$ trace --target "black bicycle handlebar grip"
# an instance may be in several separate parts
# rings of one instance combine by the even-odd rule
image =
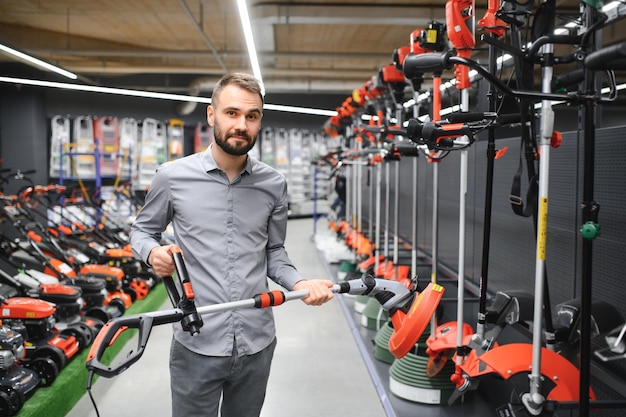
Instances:
[[[617,44],[603,48],[597,51],[590,53],[585,59],[584,63],[587,68],[594,71],[603,70],[626,70],[626,42],[622,42]]]
[[[406,78],[412,79],[424,73],[433,73],[440,74],[443,70],[450,69],[449,59],[454,53],[449,51],[450,52],[441,53],[431,52],[419,54],[410,54],[406,56],[403,65],[403,71]]]

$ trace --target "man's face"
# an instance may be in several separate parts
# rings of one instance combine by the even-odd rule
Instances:
[[[233,85],[228,85],[222,91],[218,100],[207,108],[207,116],[208,122],[214,129],[214,136],[216,144],[228,154],[238,156],[247,154],[254,146],[261,126],[262,110],[262,103],[259,96]]]

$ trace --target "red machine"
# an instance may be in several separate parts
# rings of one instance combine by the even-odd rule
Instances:
[[[27,297],[17,297],[17,289],[0,284],[0,317],[3,324],[18,332],[24,337],[26,350],[23,362],[26,366],[34,370],[40,377],[42,386],[48,386],[53,383],[59,372],[65,365],[67,360],[71,359],[79,350],[78,342],[74,336],[58,334],[55,330],[56,322],[54,316],[56,309],[55,305],[44,300]]]

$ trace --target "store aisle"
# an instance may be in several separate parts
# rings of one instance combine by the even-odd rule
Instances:
[[[300,301],[293,301],[274,309],[277,324],[278,344],[269,383],[266,403],[262,413],[263,417],[340,417],[348,416],[371,417],[384,417],[386,414],[351,331],[338,298],[320,307],[307,306]],[[111,379],[99,377],[92,389],[101,417],[114,416],[118,417],[144,415],[155,416],[170,416],[168,357],[171,332],[169,325],[154,327],[144,354],[140,360],[123,373]],[[313,222],[311,218],[290,220],[286,245],[289,255],[301,273],[307,278],[328,278],[328,274],[312,239]],[[66,417],[96,417],[95,410],[86,394]]]

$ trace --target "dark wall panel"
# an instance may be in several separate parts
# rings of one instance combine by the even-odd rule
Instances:
[[[548,228],[546,268],[552,307],[576,297],[580,292],[581,237],[579,232],[581,225],[582,171],[583,167],[582,140],[576,132],[565,133],[562,145],[550,151]],[[626,127],[598,129],[596,155],[596,200],[601,203],[600,220],[603,234],[594,242],[594,297],[615,305],[626,318],[626,306],[621,302],[626,296],[626,287],[623,283],[622,274],[626,270],[625,249],[626,224],[623,207],[626,201],[626,181],[624,181],[626,146],[621,138],[626,132]],[[495,141],[497,149],[508,148],[504,156],[494,162],[493,192],[488,259],[488,290],[492,293],[501,290],[522,290],[532,293],[535,286],[536,236],[532,217],[522,217],[515,214],[510,206],[509,199],[513,177],[518,168],[520,152],[520,138],[512,137]],[[466,212],[466,242],[465,273],[467,281],[479,285],[483,260],[485,192],[487,172],[486,141],[482,138],[469,148],[468,181]],[[433,165],[423,156],[418,159],[418,174],[417,185],[412,182],[412,158],[403,158],[400,162],[400,180],[399,235],[410,243],[413,229],[412,193],[415,186],[418,192],[417,211],[418,248],[432,255],[433,183]],[[458,267],[458,251],[460,154],[455,151],[438,163],[439,182],[438,265],[456,272]],[[381,228],[385,225],[385,194],[388,183],[390,188],[390,228],[395,217],[394,200],[395,162],[391,162],[387,182],[386,165],[383,169]],[[363,177],[362,182],[364,193],[364,213],[369,213],[368,189],[376,184],[373,176],[370,186]],[[420,279],[430,279],[424,273],[430,270],[421,268]],[[523,197],[527,183],[523,180]]]

